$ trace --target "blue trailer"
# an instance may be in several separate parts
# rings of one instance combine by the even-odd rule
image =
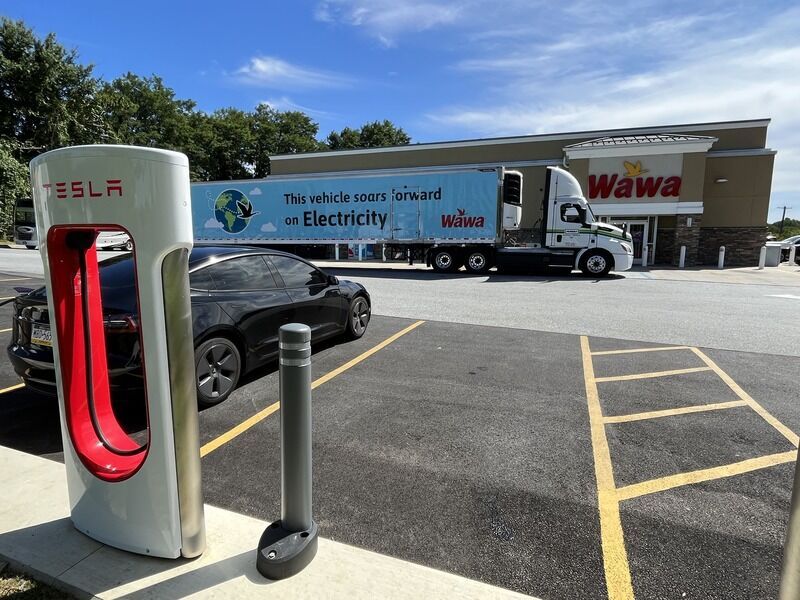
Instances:
[[[549,245],[545,240],[519,245],[514,238],[521,220],[522,173],[500,167],[487,169],[418,169],[310,175],[273,176],[263,179],[196,183],[192,185],[192,209],[195,241],[203,243],[237,243],[253,245],[377,243],[400,249],[412,249],[423,252],[427,263],[439,272],[455,271],[463,265],[469,272],[482,273],[496,264],[531,264],[580,266],[580,250],[590,250],[588,243],[578,248],[572,235],[568,247],[558,242]],[[588,207],[575,178],[560,169],[550,168],[545,198],[556,191],[560,180],[565,191],[577,187],[577,198],[571,195],[572,202]],[[626,254],[618,245],[606,251],[609,267],[626,261],[614,260],[612,252]],[[582,226],[618,229],[607,225],[586,222],[592,212],[584,208]],[[551,212],[560,215],[557,205]]]

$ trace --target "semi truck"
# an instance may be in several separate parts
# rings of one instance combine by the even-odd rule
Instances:
[[[560,167],[548,167],[541,203],[540,226],[533,234],[521,231],[523,175],[519,172],[499,166],[492,168],[434,168],[271,176],[264,179],[193,183],[191,191],[194,234],[196,242],[271,246],[356,243],[377,244],[421,254],[428,265],[438,272],[454,272],[464,267],[467,272],[481,274],[496,266],[501,269],[547,267],[579,269],[589,276],[603,277],[613,269],[621,272],[632,267],[633,245],[630,233],[612,225],[597,222],[576,178]]]

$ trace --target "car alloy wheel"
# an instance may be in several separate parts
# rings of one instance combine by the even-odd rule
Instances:
[[[240,374],[240,358],[238,350],[234,344],[225,338],[215,338],[206,342],[199,347],[196,354],[196,381],[199,403],[205,406],[214,405],[226,399],[235,388]]]
[[[364,334],[370,319],[370,308],[368,303],[365,298],[359,296],[352,301],[350,309],[350,316],[349,325],[351,337],[359,338]]]

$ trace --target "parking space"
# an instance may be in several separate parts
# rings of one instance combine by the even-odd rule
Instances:
[[[315,347],[312,364],[314,385],[314,512],[324,537],[545,598],[768,598],[776,595],[800,419],[792,382],[800,366],[797,358],[375,315],[364,337],[351,343],[338,340]],[[270,520],[280,514],[280,482],[278,376],[275,366],[253,373],[226,402],[200,412],[204,496],[210,504]],[[0,362],[0,444],[58,459],[61,445],[56,400],[20,387],[6,359]],[[13,285],[36,286],[38,279],[0,282],[0,297],[13,295]],[[0,329],[12,319],[9,305],[0,307]],[[0,332],[0,342],[7,344],[11,332]]]
[[[587,396],[592,425],[605,572],[610,598],[663,597],[743,598],[774,597],[777,592],[783,534],[785,526],[798,440],[796,433],[746,391],[703,350],[693,347],[636,346],[629,343],[597,344],[602,350],[593,350],[588,337],[581,338]],[[608,364],[615,359],[621,359],[625,366]],[[748,357],[759,363],[766,357]]]

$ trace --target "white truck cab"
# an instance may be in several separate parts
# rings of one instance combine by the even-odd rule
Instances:
[[[589,276],[604,276],[611,270],[625,271],[631,268],[633,261],[633,244],[631,235],[618,227],[596,221],[590,206],[584,197],[577,179],[567,171],[556,167],[548,167],[548,180],[546,188],[549,192],[545,208],[545,221],[547,225],[545,240],[545,246],[553,250],[564,249],[576,250],[574,266]]]

